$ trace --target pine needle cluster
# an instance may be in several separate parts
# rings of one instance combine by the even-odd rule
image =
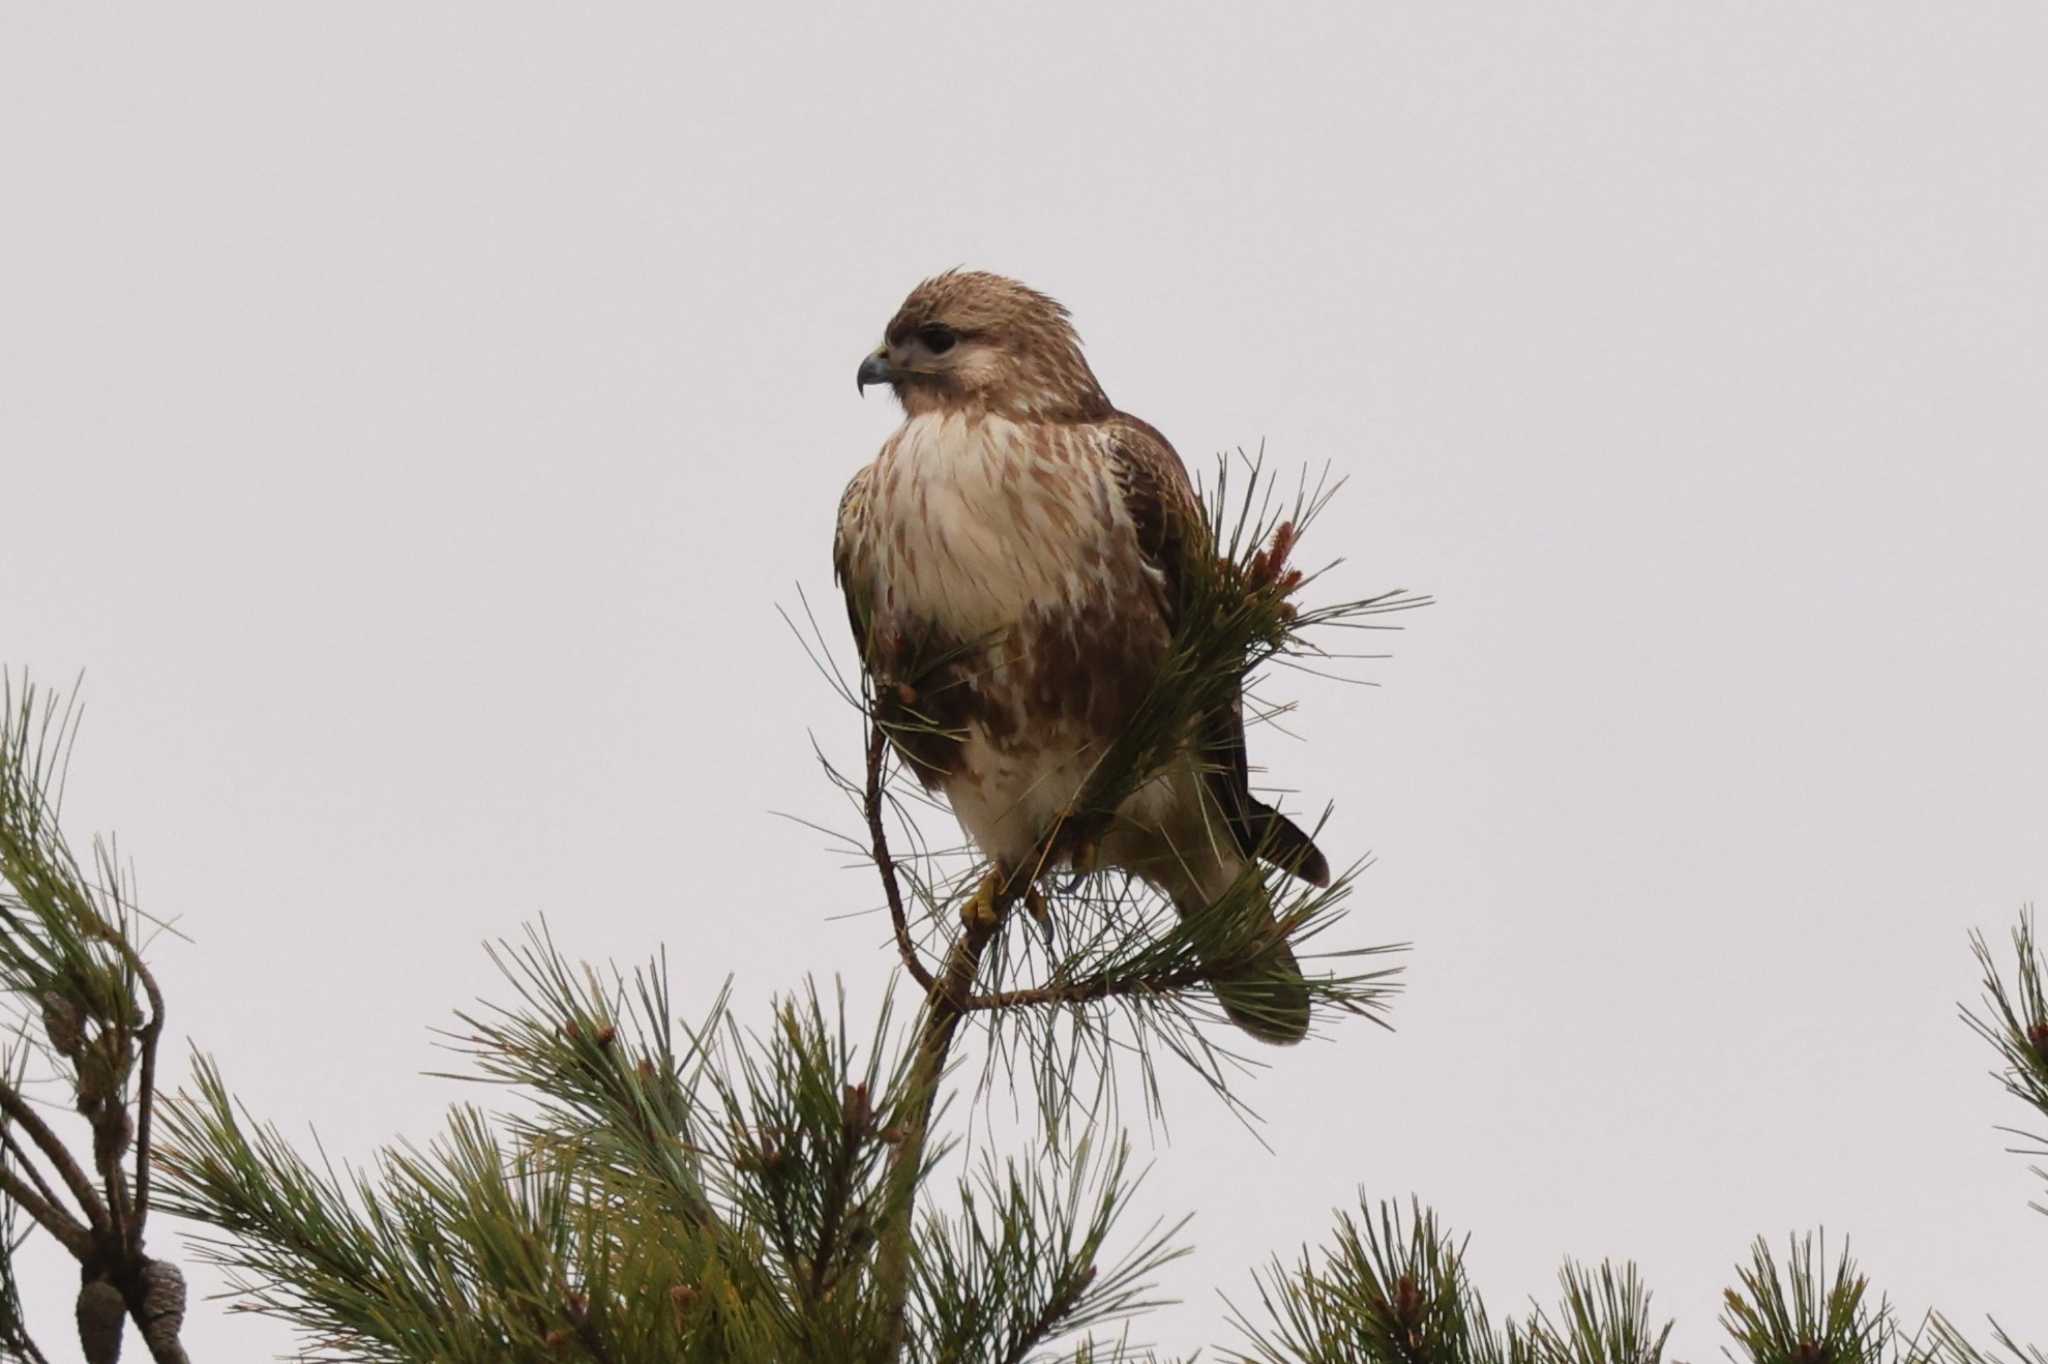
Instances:
[[[317,1358],[387,1360],[871,1360],[880,1358],[891,1326],[872,1279],[876,1233],[890,1216],[882,1170],[901,1138],[892,1099],[904,1080],[886,1012],[863,1045],[814,989],[778,1003],[766,1031],[745,1031],[718,1000],[694,1028],[677,1025],[660,962],[611,979],[567,964],[542,929],[494,954],[519,1002],[465,1016],[449,1042],[473,1060],[472,1076],[511,1087],[528,1102],[511,1114],[459,1108],[441,1138],[422,1149],[392,1148],[370,1170],[336,1173],[238,1113],[217,1069],[202,1061],[194,1096],[172,1108],[165,1161],[175,1210],[211,1225],[199,1248],[233,1275],[245,1305],[297,1323]],[[1074,1331],[1137,1306],[1136,1286],[1167,1251],[1157,1239],[1113,1264],[1102,1242],[1131,1185],[1120,1152],[1106,1162],[1075,1161],[1093,1177],[1056,1196],[1032,1170],[988,1171],[956,1221],[925,1220],[910,1301],[915,1358],[996,1359],[986,1346]]]

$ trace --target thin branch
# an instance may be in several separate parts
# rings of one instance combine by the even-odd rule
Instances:
[[[25,1211],[76,1258],[84,1260],[92,1250],[92,1233],[60,1207],[45,1199],[10,1170],[0,1168],[0,1191]]]
[[[12,1324],[11,1337],[7,1342],[8,1347],[16,1352],[16,1356],[25,1364],[49,1364],[48,1357],[29,1334],[25,1323],[21,1318],[18,1290],[15,1296],[14,1305],[16,1318]]]
[[[114,1120],[106,1115],[114,1110],[105,1110],[91,1120],[94,1127],[94,1153],[107,1204],[109,1232],[113,1244],[126,1250],[130,1243],[131,1230],[139,1234],[139,1226],[131,1226],[127,1184],[122,1167],[122,1153],[117,1144],[100,1144],[98,1128],[101,1123]]]
[[[0,1146],[20,1169],[26,1172],[36,1191],[49,1203],[61,1206],[61,1201],[45,1180],[33,1161],[15,1139],[7,1124],[0,1124]]]
[[[864,803],[874,861],[884,886],[899,954],[906,968],[928,997],[935,986],[934,976],[924,964],[910,935],[895,864],[888,847],[883,814],[885,783],[883,779],[887,748],[887,737],[880,723],[871,719],[867,758],[866,782]]]
[[[1071,1005],[1141,994],[1162,994],[1191,990],[1201,986],[1213,986],[1220,979],[1226,979],[1235,962],[1219,962],[1151,976],[1121,977],[1098,975],[1067,983],[1002,991],[970,996],[959,1005],[966,1012],[1001,1010],[1018,1007]]]
[[[11,1084],[0,1082],[0,1110],[27,1132],[62,1177],[96,1232],[104,1233],[108,1227],[108,1210],[99,1193],[65,1146],[48,1125],[21,1097]]]
[[[1063,1290],[1054,1293],[1043,1310],[1027,1329],[1019,1335],[1012,1348],[1003,1358],[1003,1364],[1022,1364],[1042,1341],[1046,1339],[1073,1308],[1096,1278],[1096,1268],[1091,1264],[1073,1277]]]
[[[150,1187],[152,1117],[155,1104],[155,1075],[158,1044],[166,1013],[163,996],[153,975],[136,951],[122,938],[113,938],[113,942],[142,983],[151,1005],[151,1017],[138,1034],[141,1052],[135,1147],[135,1191],[132,1220],[126,1240],[131,1253],[140,1253],[148,1210]]]

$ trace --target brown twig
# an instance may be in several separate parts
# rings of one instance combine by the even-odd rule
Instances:
[[[27,1335],[25,1327],[17,1322],[14,1346],[23,1353],[23,1357],[27,1364],[49,1364],[48,1358],[33,1339]]]
[[[1022,1364],[1045,1338],[1050,1335],[1061,1319],[1067,1315],[1097,1277],[1095,1266],[1090,1264],[1054,1293],[1032,1325],[1019,1335],[1011,1351],[1004,1358],[1001,1364]]]
[[[45,1201],[61,1209],[62,1203],[58,1196],[51,1188],[25,1150],[15,1140],[11,1130],[6,1124],[0,1124],[0,1148],[4,1148],[17,1167],[26,1173],[36,1190]]]
[[[127,1243],[131,1252],[140,1254],[148,1211],[151,1166],[150,1162],[152,1117],[156,1098],[154,1085],[158,1044],[166,1013],[162,992],[152,974],[133,947],[122,938],[113,938],[113,942],[143,985],[151,1006],[151,1017],[138,1033],[141,1049],[135,1144],[135,1188],[132,1220],[127,1232]]]
[[[107,1207],[90,1180],[55,1133],[10,1084],[0,1082],[0,1110],[27,1132],[67,1185],[95,1232],[103,1234],[109,1227]]]
[[[909,933],[904,903],[894,862],[888,847],[883,812],[885,789],[883,774],[886,761],[887,737],[879,721],[871,720],[867,757],[865,810],[871,842],[871,852],[884,887],[899,954],[906,968],[928,997],[936,983],[933,974],[924,964]]]
[[[92,1251],[92,1235],[90,1230],[70,1216],[65,1210],[43,1197],[10,1170],[0,1169],[0,1191],[25,1211],[76,1258],[83,1259]]]
[[[108,1207],[108,1232],[110,1240],[126,1254],[132,1232],[139,1239],[139,1223],[129,1216],[128,1188],[121,1162],[124,1154],[115,1143],[102,1146],[95,1129],[94,1156]],[[90,1119],[96,1130],[102,1122],[125,1120],[125,1112],[117,1113],[111,1105]]]

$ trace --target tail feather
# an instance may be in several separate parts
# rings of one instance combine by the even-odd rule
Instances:
[[[1264,860],[1317,887],[1328,887],[1332,878],[1328,861],[1309,834],[1284,814],[1254,797],[1249,799],[1256,841],[1255,847],[1249,850]]]
[[[1296,1044],[1306,1037],[1310,1020],[1310,996],[1302,971],[1289,943],[1278,933],[1278,922],[1264,887],[1256,884],[1248,889],[1257,897],[1256,906],[1247,906],[1247,915],[1261,914],[1272,931],[1270,943],[1257,957],[1234,966],[1228,974],[1212,982],[1219,1005],[1234,1024],[1257,1040],[1276,1045]],[[1188,875],[1175,879],[1180,883],[1166,887],[1182,918],[1208,911],[1233,886],[1245,863],[1233,858],[1219,858],[1209,876]]]
[[[1329,866],[1306,833],[1270,807],[1257,805],[1263,833],[1248,840],[1246,822],[1230,817],[1233,807],[1218,800],[1212,776],[1191,762],[1168,775],[1161,788],[1167,799],[1115,823],[1099,850],[1103,865],[1120,867],[1157,888],[1170,899],[1183,920],[1198,920],[1193,937],[1211,966],[1229,962],[1222,976],[1212,982],[1219,1005],[1234,1024],[1263,1043],[1292,1044],[1305,1038],[1310,1022],[1310,991],[1294,953],[1281,933],[1271,896],[1260,877],[1245,875],[1259,857],[1305,879],[1327,883]],[[1258,944],[1247,960],[1246,943]],[[1228,896],[1232,910],[1218,906]]]
[[[1283,942],[1256,967],[1250,967],[1213,986],[1220,1006],[1235,1025],[1257,1040],[1276,1045],[1292,1045],[1305,1039],[1310,1021],[1310,997],[1295,955]]]
[[[1204,724],[1202,745],[1203,783],[1210,799],[1215,803],[1239,851],[1246,856],[1260,858],[1318,887],[1328,887],[1330,879],[1329,863],[1310,835],[1286,816],[1251,793],[1241,706],[1215,711]]]

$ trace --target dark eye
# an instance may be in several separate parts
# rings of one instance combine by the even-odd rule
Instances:
[[[952,329],[940,324],[929,324],[918,329],[917,338],[927,351],[934,354],[941,354],[951,349],[956,343],[957,337]]]

